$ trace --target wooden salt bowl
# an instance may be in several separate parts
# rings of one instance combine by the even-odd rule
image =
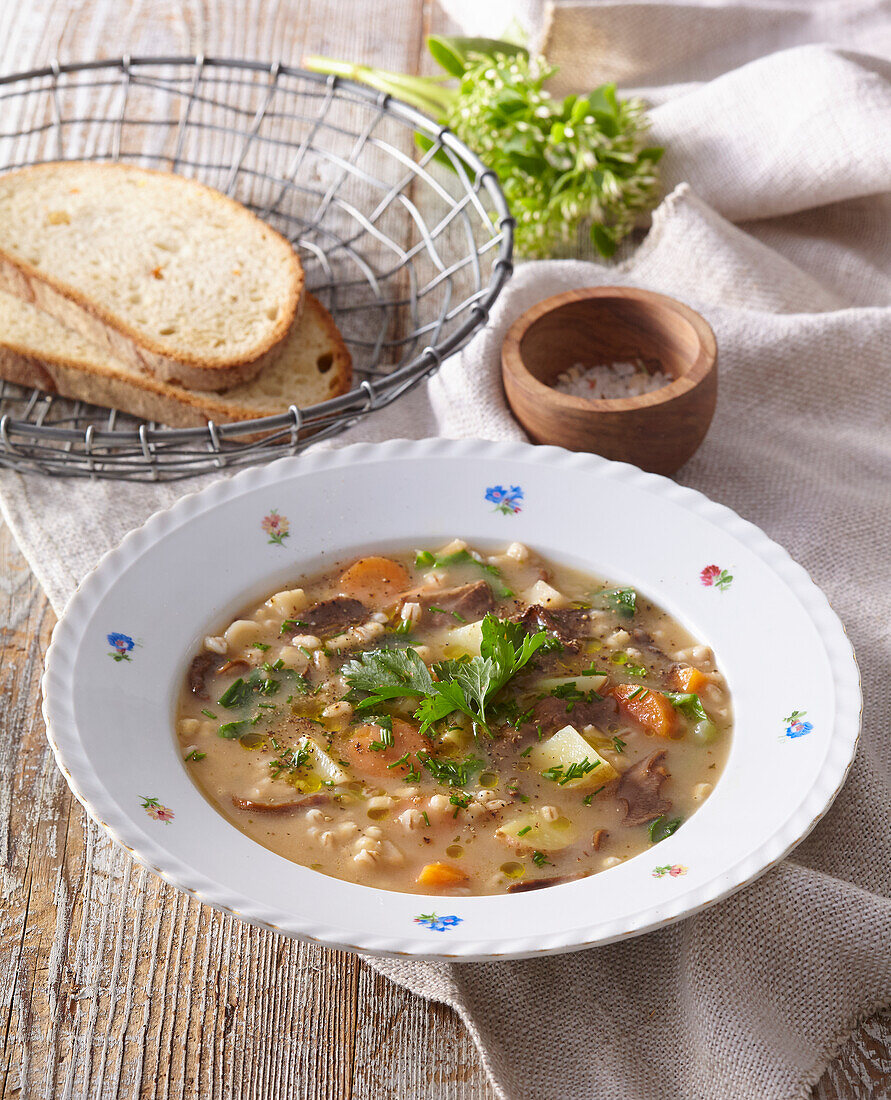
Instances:
[[[631,463],[651,472],[671,475],[691,457],[704,439],[714,412],[717,393],[717,351],[714,333],[704,318],[681,302],[657,293],[635,288],[598,287],[569,291],[544,300],[523,314],[511,327],[502,346],[502,375],[508,401],[517,419],[535,442],[551,444]],[[595,400],[559,393],[551,387],[559,374],[576,364],[587,366],[639,360],[651,370],[660,369],[674,381],[651,393],[619,399]]]

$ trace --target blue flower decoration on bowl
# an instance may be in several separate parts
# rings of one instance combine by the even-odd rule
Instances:
[[[807,712],[795,710],[783,720],[787,723],[785,731],[786,736],[791,739],[795,739],[804,736],[813,730],[814,726],[810,721],[803,720],[804,716]]]
[[[523,500],[523,489],[519,486],[511,486],[507,488],[499,485],[486,488],[485,499],[496,505],[495,510],[507,515],[511,515],[521,512],[521,507],[519,502]]]
[[[116,661],[128,661],[131,659],[129,655],[130,651],[134,648],[135,644],[132,638],[122,633],[109,633],[107,636],[107,642],[112,648],[110,655]]]
[[[423,925],[432,931],[442,932],[455,928],[462,922],[463,918],[454,915],[438,916],[434,913],[417,916],[414,919],[415,923]]]

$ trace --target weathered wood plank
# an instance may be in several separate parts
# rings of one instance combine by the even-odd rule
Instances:
[[[887,1010],[866,1021],[859,1029],[851,1042],[845,1045],[839,1055],[829,1066],[814,1091],[814,1100],[867,1100],[886,1100],[891,1094],[891,1010]]]

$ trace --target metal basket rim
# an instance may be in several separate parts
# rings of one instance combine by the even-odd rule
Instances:
[[[374,381],[365,381],[347,393],[301,409],[293,404],[285,414],[216,425],[212,419],[204,427],[176,428],[143,424],[133,429],[86,429],[91,445],[137,445],[144,449],[149,444],[198,442],[210,435],[224,440],[288,429],[293,433],[331,414],[360,415],[383,406],[402,395],[410,385],[436,370],[444,359],[464,345],[487,320],[492,306],[512,273],[513,241],[515,223],[495,172],[449,128],[391,94],[380,92],[345,77],[316,73],[298,66],[245,58],[211,57],[200,55],[144,55],[61,63],[54,60],[47,66],[0,76],[0,86],[72,73],[111,69],[127,74],[132,66],[192,66],[259,72],[307,80],[333,91],[343,90],[412,125],[449,148],[474,171],[476,191],[485,188],[494,205],[501,238],[488,286],[469,310],[470,317],[442,341],[426,346],[408,362],[380,379],[394,392],[390,394]],[[24,433],[35,439],[70,443],[84,440],[85,430],[37,424],[13,418],[7,413],[0,417],[0,453],[16,453],[9,433]]]

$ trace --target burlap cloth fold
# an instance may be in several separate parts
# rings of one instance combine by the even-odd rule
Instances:
[[[497,306],[487,328],[427,386],[340,439],[431,435],[523,438],[504,406],[498,371],[499,346],[507,325],[534,301],[567,288],[606,282],[645,286],[679,297],[701,311],[715,328],[720,350],[720,398],[711,434],[678,478],[736,509],[786,546],[824,589],[849,630],[862,668],[865,702],[863,741],[852,774],[829,815],[792,857],[734,897],[676,926],[629,941],[567,956],[512,963],[452,965],[369,960],[379,971],[420,994],[453,1005],[468,1025],[499,1093],[511,1100],[668,1100],[700,1097],[763,1100],[804,1096],[859,1019],[891,1001],[891,670],[888,512],[891,505],[891,315],[889,289],[891,149],[891,66],[879,59],[810,44],[781,51],[697,84],[695,56],[716,57],[717,6],[637,4],[608,4],[586,7],[589,34],[601,10],[648,54],[647,20],[689,29],[693,58],[682,75],[682,43],[671,39],[671,80],[685,85],[655,96],[654,137],[667,145],[666,179],[675,188],[656,213],[650,234],[634,256],[618,268],[572,261],[522,265]],[[197,483],[157,487],[25,478],[6,471],[0,477],[2,511],[58,611],[95,560],[124,533]],[[881,4],[860,5],[879,49]],[[774,16],[794,9],[766,2],[750,5],[753,20]],[[840,35],[856,27],[851,4],[839,3]],[[760,668],[753,652],[752,675],[779,675],[783,670]],[[702,15],[711,27],[711,48],[703,44]],[[744,8],[726,10],[729,28]]]

